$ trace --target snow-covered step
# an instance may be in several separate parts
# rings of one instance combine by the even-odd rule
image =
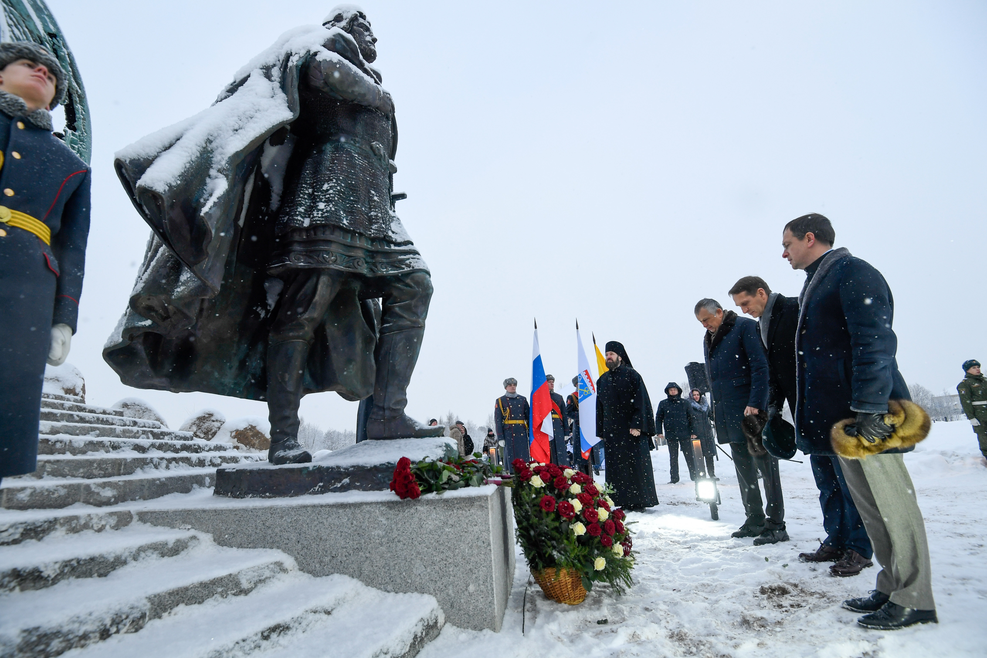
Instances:
[[[301,658],[320,656],[344,656],[348,658],[411,658],[440,632],[444,617],[434,597],[418,594],[391,594],[369,588],[354,579],[339,575],[316,578],[298,572],[269,581],[244,597],[214,599],[196,607],[178,609],[166,617],[150,622],[137,633],[113,636],[105,641],[66,654],[66,658],[127,658],[158,653],[166,645],[169,654],[186,658],[234,658],[242,656]]]
[[[0,509],[0,547],[15,546],[23,542],[39,541],[48,537],[91,531],[101,532],[126,527],[136,520],[132,511],[110,508],[73,508],[68,510],[59,509],[22,511]]]
[[[56,436],[41,436],[39,442],[38,455],[56,455],[61,454],[82,455],[96,453],[112,453],[120,451],[131,451],[141,453],[192,453],[227,452],[235,449],[232,443],[218,442],[208,442],[199,440],[179,441],[144,439],[121,439],[60,435]]]
[[[41,436],[62,435],[95,437],[108,438],[160,440],[180,441],[185,440],[193,440],[193,436],[190,432],[186,432],[157,428],[94,425],[83,423],[67,423],[47,421],[40,421],[39,432]]]
[[[134,633],[149,621],[160,618],[178,606],[194,606],[218,596],[237,596],[247,594],[264,582],[295,569],[294,561],[280,552],[263,549],[245,550],[219,547],[208,540],[174,557],[146,557],[117,569],[102,578],[68,579],[41,590],[0,594],[0,656],[57,656],[72,648],[85,646],[119,633]]]
[[[35,590],[52,586],[68,578],[85,578],[104,577],[125,565],[148,556],[169,557],[183,552],[199,544],[202,537],[200,533],[136,524],[118,530],[110,530],[103,532],[87,531],[75,534],[48,537],[44,541],[34,540],[6,547],[0,553],[0,593]]]
[[[42,408],[40,420],[56,423],[87,424],[111,426],[118,426],[139,427],[153,429],[166,429],[157,421],[126,417],[121,415],[100,414],[91,408],[87,411],[52,409],[46,409]]]
[[[101,507],[114,505],[125,501],[146,500],[174,493],[187,493],[198,487],[212,487],[215,482],[216,468],[191,468],[189,469],[150,473],[139,473],[127,476],[92,479],[67,479],[51,478],[40,480],[25,478],[5,478],[0,492],[0,508],[18,510],[62,508],[78,503]]]
[[[41,404],[42,411],[47,410],[58,410],[97,413],[101,415],[110,415],[120,417],[124,417],[124,411],[121,409],[115,409],[91,406],[81,402],[74,402],[66,400],[56,400],[43,397]]]
[[[84,399],[80,396],[69,395],[49,392],[42,392],[42,405],[45,401],[52,400],[50,401],[69,402],[80,404],[84,404]]]
[[[223,452],[195,453],[167,453],[148,456],[137,453],[126,454],[116,453],[101,455],[52,455],[39,457],[36,471],[24,477],[35,479],[51,477],[66,478],[106,478],[133,474],[141,470],[158,469],[165,471],[180,468],[217,468],[224,465],[258,461],[265,456],[258,453],[247,453],[235,451]]]

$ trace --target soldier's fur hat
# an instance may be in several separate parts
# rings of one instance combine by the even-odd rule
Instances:
[[[962,363],[962,368],[964,372],[968,371],[971,367],[979,367],[981,366],[980,362],[974,359],[970,359]]]
[[[517,381],[514,377],[510,377],[506,379],[505,379],[503,383],[505,390],[507,386],[517,386]]]
[[[908,400],[889,400],[889,413],[884,416],[884,422],[893,428],[892,434],[885,439],[870,443],[867,439],[847,434],[845,428],[856,423],[855,417],[837,422],[830,432],[832,449],[840,456],[850,459],[860,459],[892,449],[912,447],[927,437],[931,428],[931,420],[928,414],[922,407]]]
[[[10,64],[22,59],[29,60],[45,66],[56,77],[55,94],[49,109],[54,109],[63,99],[65,95],[66,80],[63,70],[55,57],[46,49],[39,45],[32,42],[20,41],[0,43],[0,71]]]

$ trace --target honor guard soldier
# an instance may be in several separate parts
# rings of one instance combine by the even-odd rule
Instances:
[[[53,134],[50,111],[65,95],[66,78],[56,59],[47,50],[31,42],[0,43],[0,335],[4,336],[0,350],[0,478],[30,473],[36,470],[42,387],[46,362],[60,366],[68,354],[71,336],[76,329],[90,219],[90,168]]]
[[[529,449],[530,441],[528,420],[530,416],[530,408],[527,399],[516,392],[517,380],[513,378],[504,379],[505,395],[496,400],[494,412],[495,424],[498,440],[504,442],[505,455],[504,459],[506,471],[512,472],[512,463],[514,459],[521,459],[526,462],[531,460]]]
[[[965,372],[965,378],[956,386],[964,413],[970,421],[977,436],[981,452],[987,459],[987,383],[981,371],[981,364],[976,360],[971,359],[963,363],[962,367]]]

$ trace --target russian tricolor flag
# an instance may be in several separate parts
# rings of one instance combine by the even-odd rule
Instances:
[[[533,460],[544,463],[549,463],[551,455],[550,448],[550,442],[554,435],[553,421],[551,416],[552,406],[552,401],[540,352],[537,330],[537,325],[535,322],[533,349],[532,388],[530,400],[530,455]]]

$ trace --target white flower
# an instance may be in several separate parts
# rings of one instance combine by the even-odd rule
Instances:
[[[563,469],[563,474],[566,478],[570,478],[577,472],[571,469]]]
[[[541,488],[545,486],[545,484],[542,480],[539,475],[534,475],[530,481],[531,486],[537,488]]]
[[[615,544],[612,548],[613,553],[618,557],[623,557],[624,555],[624,551],[622,546],[618,544]]]
[[[602,557],[597,557],[594,561],[594,569],[598,571],[605,569],[606,565],[606,560]]]
[[[612,509],[615,505],[612,499],[608,496],[604,496],[604,499]]]
[[[571,526],[573,532],[576,536],[580,536],[586,533],[586,528],[584,524],[580,522],[577,522]]]
[[[573,498],[568,501],[573,505],[574,511],[578,514],[582,509],[582,503],[577,499]]]
[[[574,495],[578,495],[582,491],[581,487],[577,484],[572,484],[569,489],[569,492]]]
[[[600,522],[606,521],[610,515],[608,511],[605,508],[601,507],[597,509],[599,517]]]

